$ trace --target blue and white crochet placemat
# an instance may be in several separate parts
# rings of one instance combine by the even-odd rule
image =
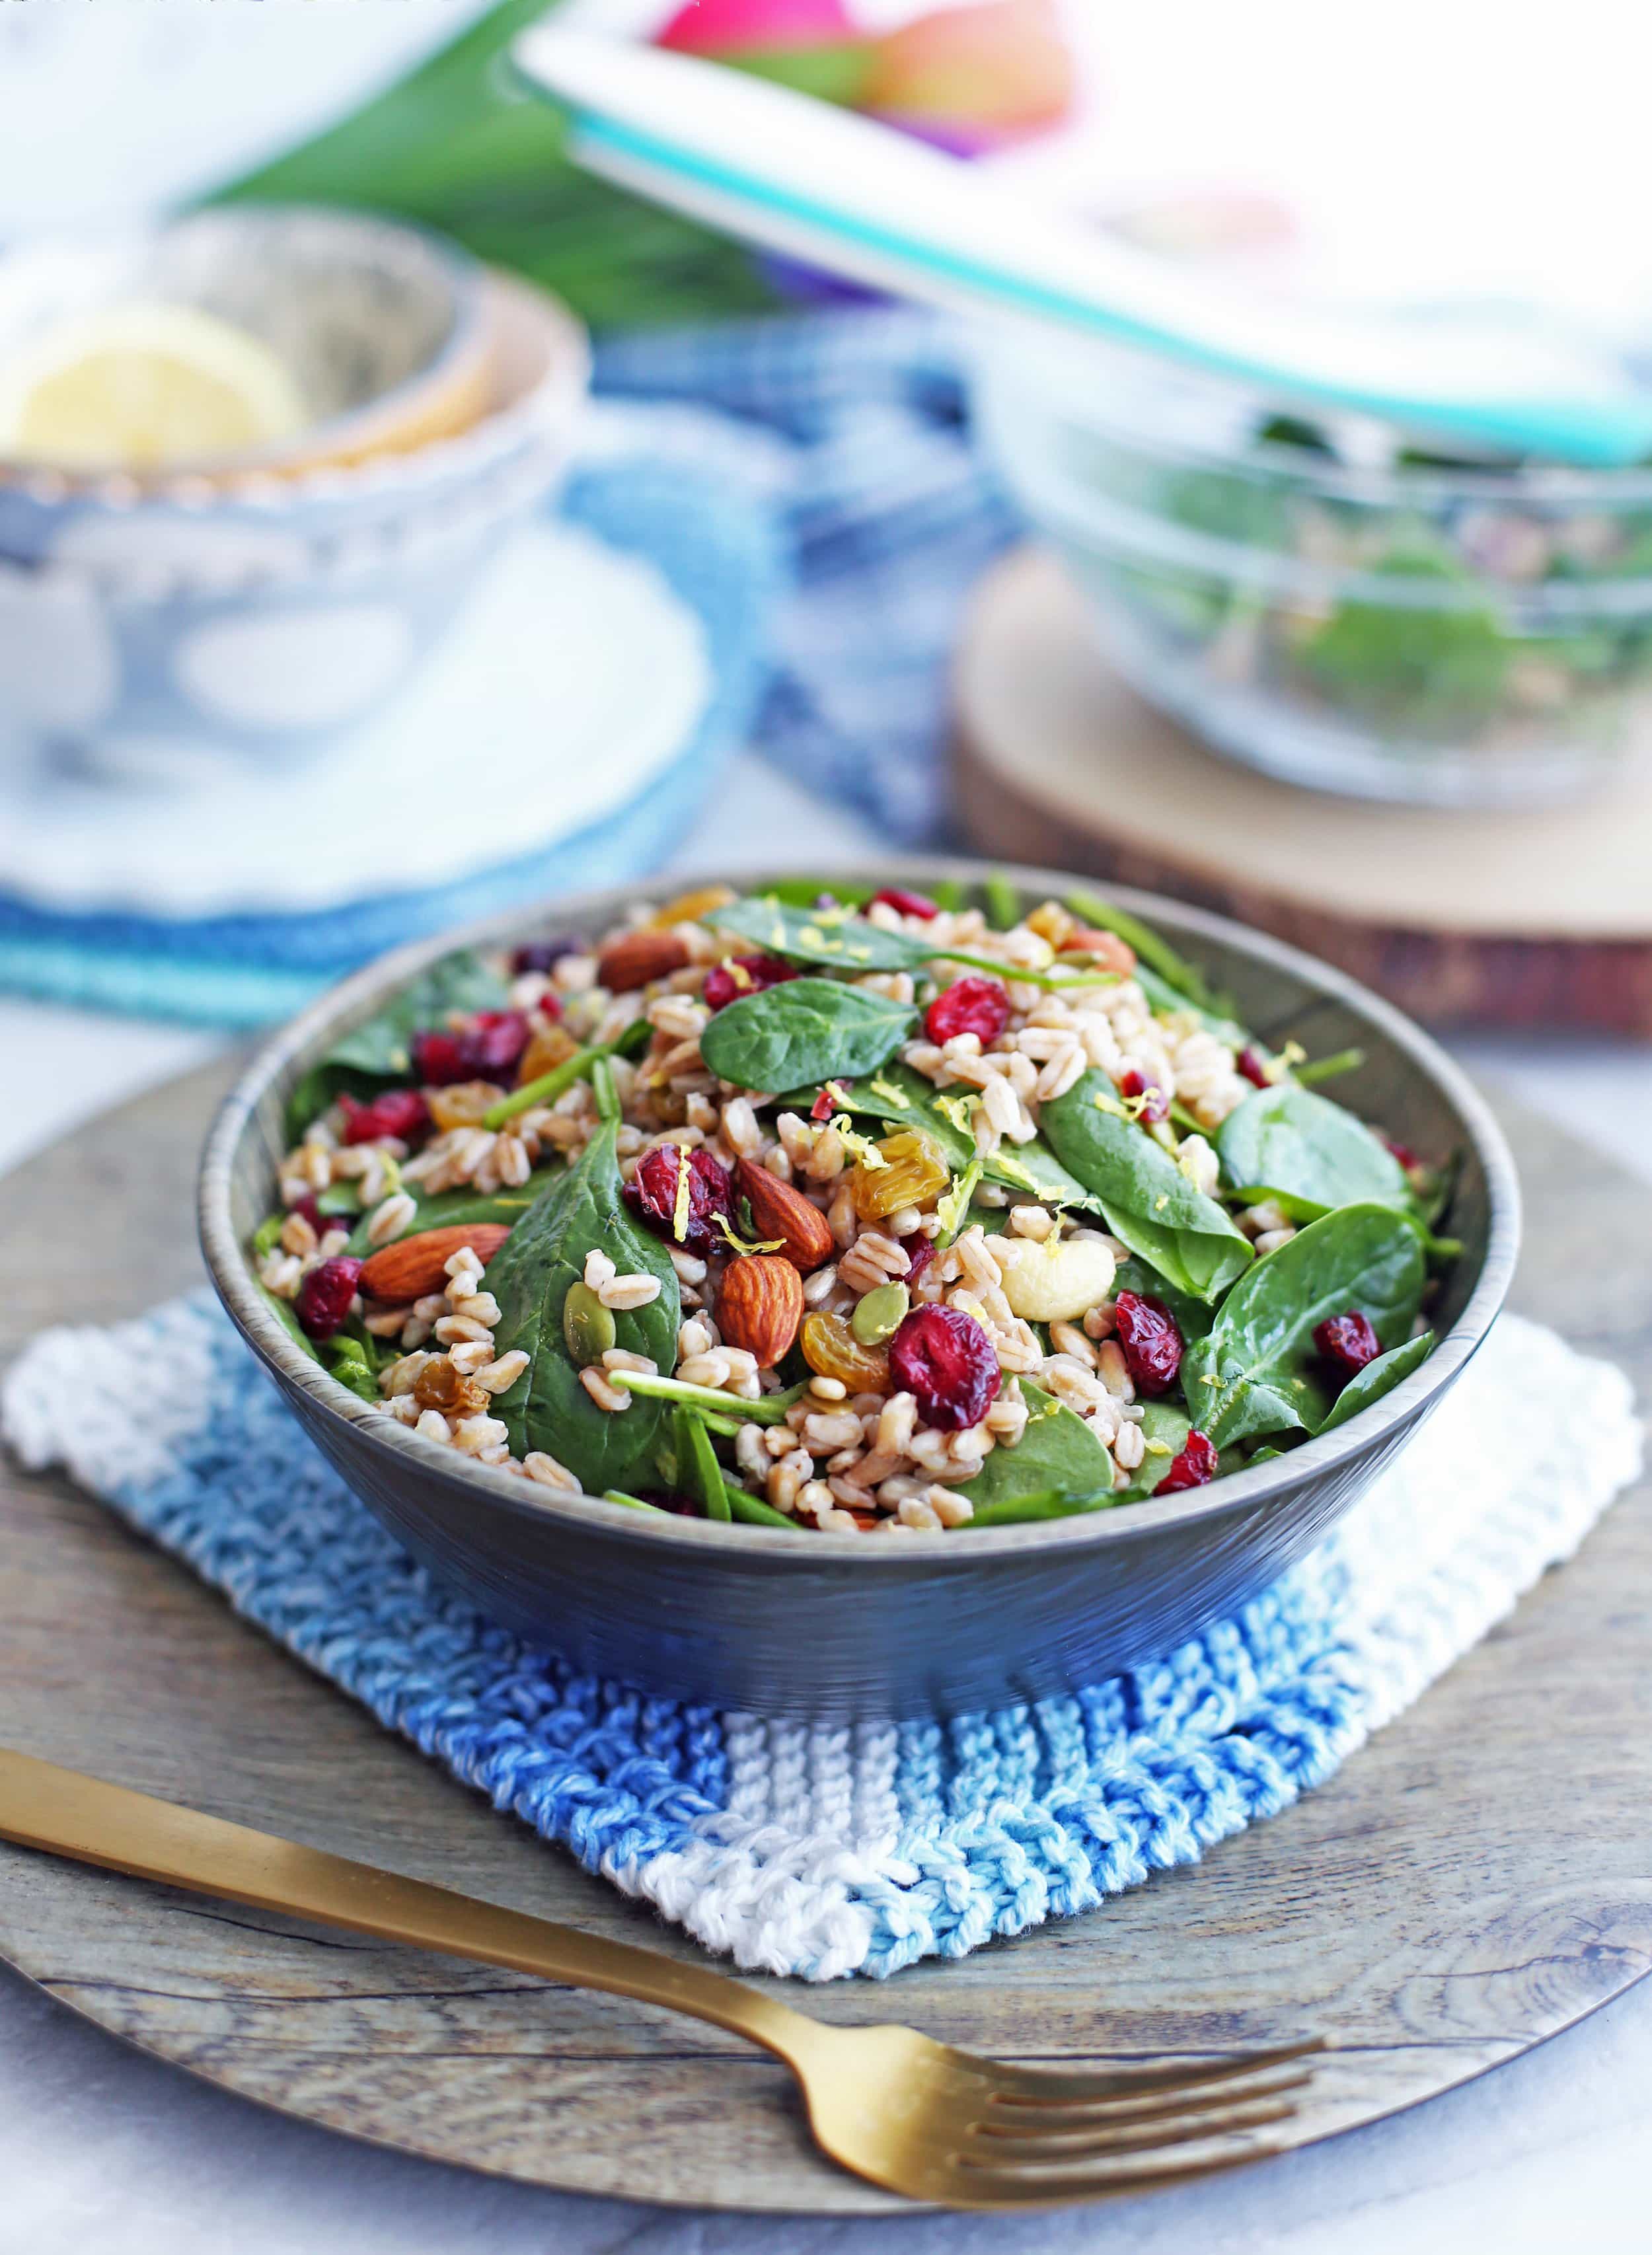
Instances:
[[[1473,1367],[1403,1458],[1309,1558],[1242,1612],[1153,1665],[1065,1697],[946,1721],[814,1728],[679,1705],[587,1677],[484,1621],[431,1583],[345,1488],[288,1414],[216,1307],[203,1294],[108,1330],[54,1330],[36,1338],[0,1387],[0,1430],[28,1465],[60,1465],[190,1566],[261,1626],[462,1780],[737,1964],[819,1981],[854,1973],[883,1977],[925,1956],[962,1956],[992,1937],[1086,1910],[1283,1809],[1313,1787],[1488,1631],[1547,1569],[1569,1556],[1641,1463],[1641,1433],[1626,1378],[1524,1319],[1505,1316]],[[1531,1415],[1543,1402],[1566,1404],[1564,1419]]]

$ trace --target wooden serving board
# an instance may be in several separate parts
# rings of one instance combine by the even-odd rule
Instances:
[[[1652,746],[1596,795],[1569,806],[1513,811],[1455,811],[1387,805],[1297,789],[1217,755],[1130,690],[1105,659],[1086,601],[1051,553],[1030,546],[1013,551],[986,574],[970,610],[954,674],[956,774],[963,822],[976,849],[1001,859],[1070,868],[1188,899],[1273,932],[1337,964],[1433,1023],[1590,1026],[1652,1036]]]
[[[1652,1733],[1644,1671],[1652,1640],[1652,1499],[1644,1489],[1621,1500],[1583,1551],[1424,1700],[1301,1805],[1097,1913],[891,1980],[787,1992],[832,2021],[903,2019],[946,2040],[1024,2061],[1109,2060],[1324,2034],[1340,2043],[1287,2136],[1305,2143],[1418,2101],[1508,2059],[1619,1993],[1652,1964]],[[721,2033],[637,2006],[345,1936],[0,1845],[0,1951],[57,1999],[150,2051],[247,2096],[345,2132],[529,2181],[629,2197],[760,2209],[886,2214],[898,2204],[816,2157],[781,2067]],[[30,1752],[308,1842],[690,1958],[695,1948],[447,1778],[232,1614],[221,1602],[68,1484],[0,1465],[0,1737]],[[114,1113],[0,1183],[0,1359],[53,1320],[109,1321],[198,1280],[188,1196],[194,1154],[225,1072],[215,1067]],[[1652,1193],[1528,1115],[1508,1120],[1535,1206],[1518,1302],[1652,1381]]]

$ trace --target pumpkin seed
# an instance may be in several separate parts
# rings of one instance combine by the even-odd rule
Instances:
[[[569,1287],[564,1303],[562,1321],[565,1339],[570,1357],[579,1369],[600,1363],[604,1353],[616,1344],[616,1327],[614,1315],[601,1302],[594,1290],[580,1280]]]
[[[850,1320],[854,1338],[862,1345],[875,1346],[891,1337],[908,1312],[910,1296],[906,1284],[892,1282],[867,1293],[858,1301]]]

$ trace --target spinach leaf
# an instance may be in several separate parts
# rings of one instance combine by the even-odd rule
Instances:
[[[294,1139],[344,1091],[361,1095],[408,1077],[411,1072],[411,1038],[416,1032],[440,1025],[450,1010],[468,1012],[506,1008],[510,997],[505,981],[474,952],[460,951],[432,966],[397,992],[380,1010],[343,1036],[302,1078],[288,1100],[288,1131]]]
[[[1022,1393],[1030,1412],[1022,1438],[1013,1448],[999,1444],[987,1458],[979,1475],[956,1490],[975,1504],[974,1516],[967,1525],[992,1525],[1106,1507],[1114,1500],[1113,1457],[1081,1418],[1029,1380],[1022,1380]]]
[[[705,920],[720,931],[731,931],[776,955],[854,973],[920,969],[938,952],[900,932],[886,931],[858,916],[847,902],[826,909],[791,904],[775,896],[752,896],[712,911]]]
[[[1436,1336],[1431,1330],[1388,1350],[1353,1375],[1343,1387],[1318,1430],[1322,1432],[1340,1425],[1381,1398],[1420,1366],[1436,1345]]]
[[[1142,1429],[1146,1450],[1141,1465],[1131,1476],[1128,1486],[1116,1492],[1115,1500],[1125,1503],[1144,1500],[1153,1494],[1185,1445],[1192,1427],[1191,1418],[1180,1406],[1168,1401],[1149,1401],[1143,1405]]]
[[[1072,968],[1039,972],[956,945],[940,945],[867,922],[847,901],[822,909],[795,905],[772,894],[748,898],[709,912],[703,921],[715,929],[732,932],[770,952],[797,961],[858,975],[868,973],[897,971],[919,972],[936,960],[969,965],[998,977],[1050,988],[1099,985],[1113,977],[1110,973],[1080,973]]]
[[[934,1140],[955,1175],[973,1163],[976,1156],[974,1135],[946,1106],[972,1104],[980,1092],[962,1083],[941,1090],[905,1064],[891,1063],[870,1078],[840,1092],[840,1109],[895,1127],[917,1127]],[[1005,1145],[983,1163],[985,1179],[1035,1197],[1047,1204],[1100,1211],[1100,1201],[1064,1166],[1040,1137],[1025,1145]],[[815,1092],[805,1091],[783,1101],[806,1111]]]
[[[1426,1271],[1422,1247],[1413,1223],[1390,1207],[1369,1203],[1341,1207],[1313,1222],[1250,1269],[1222,1303],[1208,1336],[1191,1345],[1183,1362],[1182,1385],[1195,1423],[1219,1448],[1264,1433],[1300,1428],[1311,1433],[1320,1430],[1332,1408],[1332,1399],[1311,1333],[1327,1317],[1357,1309],[1369,1318],[1385,1350],[1406,1342],[1420,1302]]]
[[[1043,1105],[1040,1123],[1062,1165],[1099,1198],[1110,1231],[1170,1284],[1202,1301],[1214,1301],[1250,1265],[1253,1249],[1220,1205],[1194,1189],[1170,1156],[1137,1124],[1123,1115],[1108,1075],[1092,1068],[1063,1095]]]
[[[701,1036],[700,1051],[707,1070],[738,1086],[762,1092],[843,1077],[859,1077],[886,1064],[917,1022],[917,1011],[878,994],[813,977],[803,977],[741,998],[714,1015]]]
[[[566,1170],[560,1164],[536,1170],[523,1186],[489,1194],[465,1186],[425,1198],[410,1187],[417,1206],[416,1215],[402,1235],[408,1236],[435,1228],[482,1222],[499,1222],[513,1226],[528,1212],[541,1192]],[[370,1216],[363,1215],[355,1224],[345,1249],[348,1254],[365,1258],[373,1249],[367,1236]]]
[[[636,1486],[635,1475],[650,1469],[669,1410],[656,1398],[636,1394],[625,1411],[610,1415],[599,1408],[582,1387],[564,1337],[563,1304],[571,1286],[582,1279],[586,1255],[594,1246],[609,1254],[621,1272],[656,1276],[662,1289],[654,1302],[632,1310],[615,1310],[616,1343],[669,1371],[674,1361],[681,1303],[677,1276],[664,1244],[638,1227],[621,1199],[616,1150],[617,1121],[605,1118],[575,1165],[552,1179],[489,1265],[488,1286],[502,1310],[495,1331],[497,1354],[520,1348],[529,1355],[528,1367],[494,1405],[506,1423],[513,1455],[543,1449],[566,1465],[587,1493]]]
[[[1284,1082],[1255,1091],[1230,1113],[1217,1133],[1216,1146],[1227,1181],[1250,1202],[1270,1196],[1296,1220],[1311,1220],[1339,1206],[1372,1201],[1410,1212],[1415,1204],[1402,1168],[1372,1131],[1346,1108],[1304,1088]]]

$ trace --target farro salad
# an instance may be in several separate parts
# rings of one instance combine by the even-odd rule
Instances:
[[[1157,934],[1093,895],[1046,901],[1024,917],[1007,882],[990,881],[981,900],[792,881],[754,897],[709,886],[633,916],[596,941],[573,936],[439,961],[336,1045],[294,1092],[277,1210],[252,1240],[257,1275],[294,1338],[362,1399],[424,1438],[531,1483],[648,1509],[829,1533],[927,1533],[1066,1516],[1199,1486],[1345,1421],[1417,1368],[1434,1344],[1420,1313],[1457,1246],[1438,1235],[1452,1174],[1389,1142],[1314,1087],[1360,1061],[1268,1049]]]

